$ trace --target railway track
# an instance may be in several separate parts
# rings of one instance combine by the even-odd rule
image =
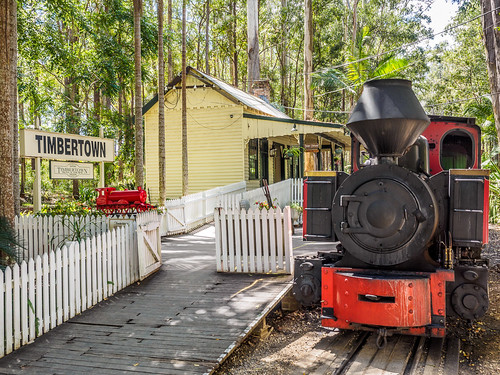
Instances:
[[[459,340],[454,338],[441,339],[399,335],[387,336],[387,342],[380,350],[377,346],[377,333],[346,331],[335,335],[319,356],[310,364],[308,374],[338,375],[367,374],[374,374],[387,375],[392,374],[413,375],[458,374],[459,356]]]

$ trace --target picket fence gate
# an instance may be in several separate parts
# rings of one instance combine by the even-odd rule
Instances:
[[[160,223],[160,217],[156,211],[150,211],[138,215],[136,219],[137,231],[138,256],[139,264],[139,275],[141,281],[156,271],[161,267],[161,246]]]
[[[239,210],[217,208],[214,212],[217,272],[236,272],[253,273],[284,272],[290,274],[292,270],[293,260],[292,237],[292,229],[290,207],[285,207],[282,213],[281,208],[260,211],[259,209]]]
[[[17,264],[0,272],[0,315],[0,358],[8,354],[80,313],[127,286],[139,280],[136,224],[133,222],[128,225],[114,229],[56,249]]]
[[[97,215],[99,216],[89,215],[85,216],[71,215],[54,215],[56,216],[43,215],[39,216],[27,215],[25,216],[15,216],[15,231],[24,249],[18,254],[20,260],[27,260],[51,251],[63,246],[66,241],[78,241],[83,238],[91,237],[109,230],[106,216]]]

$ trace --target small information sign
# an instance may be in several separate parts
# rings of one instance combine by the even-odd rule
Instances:
[[[93,163],[62,162],[60,161],[50,161],[50,179],[94,179],[94,172]]]

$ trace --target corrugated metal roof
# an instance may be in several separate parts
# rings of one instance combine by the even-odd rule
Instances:
[[[190,69],[194,71],[205,79],[209,81],[220,89],[224,91],[231,96],[236,100],[249,107],[274,117],[282,118],[287,119],[291,119],[291,118],[270,104],[259,98],[243,91],[226,83],[204,73],[193,68]]]

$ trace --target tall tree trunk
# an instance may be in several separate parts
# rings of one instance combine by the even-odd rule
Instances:
[[[233,76],[232,78],[233,82],[233,86],[238,87],[239,83],[238,76],[238,62],[237,39],[237,21],[236,4],[236,0],[233,0],[231,5],[232,19],[231,25],[232,31],[232,56]]]
[[[313,120],[313,102],[311,86],[312,65],[313,47],[312,11],[312,0],[305,0],[304,32],[304,120]]]
[[[143,162],[143,136],[142,117],[141,72],[141,27],[140,27],[142,8],[142,0],[134,0],[134,35],[135,57],[135,136],[135,180],[136,186],[144,187]]]
[[[287,6],[287,0],[281,0],[281,36],[280,65],[280,91],[281,103],[285,108],[285,112],[288,113],[289,111],[288,107],[289,105],[288,100],[287,89],[289,85],[288,82],[288,73],[287,40],[287,32],[286,34],[287,26],[286,18]]]
[[[17,128],[15,112],[16,101],[14,97],[16,92],[17,47],[17,2],[13,0],[0,0],[0,91],[3,95],[0,95],[0,216],[4,216],[13,226],[15,214],[13,180],[12,172],[13,164],[13,131]]]
[[[165,109],[164,99],[165,89],[165,72],[163,40],[163,35],[164,7],[163,0],[158,0],[158,77],[158,81],[159,125],[159,201],[161,206],[165,205],[166,191],[165,177],[166,173],[165,126],[165,117],[164,113]]]
[[[96,121],[96,122],[100,122],[100,117],[101,107],[100,90],[98,86],[98,84],[94,84],[93,100],[94,110],[94,116],[93,116]]]
[[[209,35],[210,15],[210,0],[206,0],[206,14],[205,35],[205,70],[206,74],[210,75],[209,54]]]
[[[352,38],[351,51],[353,54],[356,47],[357,29],[357,8],[359,1],[360,0],[354,0],[353,5],[353,15],[352,34]]]
[[[259,51],[258,28],[259,27],[258,20],[258,0],[247,0],[247,26],[248,48],[248,75],[247,79],[248,83],[248,90],[251,94],[253,91],[252,87],[255,80],[260,80],[260,70]]]
[[[15,92],[14,96],[15,102],[14,109],[15,107],[14,113],[13,140],[13,183],[14,205],[15,215],[19,215],[20,211],[20,193],[19,170],[19,138],[18,115],[18,100],[17,79],[17,75],[16,77]]]
[[[197,43],[196,52],[196,69],[199,70],[200,70],[201,62],[201,40],[198,36],[197,40],[196,45]],[[200,22],[198,25],[198,29],[197,31],[198,35],[201,35],[202,29],[202,20],[200,20]]]
[[[170,38],[168,45],[167,59],[168,65],[168,80],[170,83],[173,79],[174,75],[173,68],[172,47],[172,40],[171,36],[172,30],[172,0],[168,0],[168,9],[167,18],[168,30],[168,34]]]
[[[20,187],[19,196],[23,198],[25,197],[25,189],[26,167],[25,158],[21,158],[20,162],[21,166]],[[19,118],[20,123],[24,126],[25,126],[25,122],[24,105],[22,101],[18,100]]]
[[[186,0],[183,0],[182,3],[182,96],[182,128],[181,132],[182,152],[182,195],[184,196],[188,194],[188,161],[187,138],[187,117],[186,82],[187,78],[186,65]]]
[[[119,88],[118,106],[119,118],[122,123],[125,123],[125,116],[123,116],[123,102],[126,108],[126,97],[124,101],[124,93],[122,83],[122,79],[120,75],[118,79],[119,83],[120,90]],[[123,169],[124,171],[123,163],[123,159],[121,156],[118,162],[118,175],[119,181],[123,181]],[[126,131],[124,132],[120,129],[119,136],[119,142],[121,142],[120,146],[120,150],[125,141],[127,135]]]
[[[76,102],[76,85],[72,77],[65,77],[64,81],[66,98],[68,102],[66,106],[66,118],[67,124],[66,131],[69,133],[78,134],[79,130],[76,120],[75,112]],[[79,199],[79,181],[76,179],[72,179],[72,195],[74,199]],[[72,34],[71,30],[68,30],[68,39],[69,43],[73,43]]]
[[[118,178],[120,182],[123,181],[123,156],[119,154],[123,153],[122,152],[122,148],[126,141],[127,136],[127,132],[126,130],[128,127],[126,123],[126,116],[123,116],[123,107],[125,102],[125,108],[127,107],[126,94],[124,88],[123,79],[121,75],[122,74],[118,74],[118,106],[119,120],[121,124],[120,129],[118,133],[118,147],[119,152],[118,167]],[[118,43],[121,44],[121,34],[118,34]]]
[[[493,10],[500,7],[500,0],[481,0],[482,13],[483,13],[482,19],[483,33],[486,55],[489,82],[492,99],[493,109],[498,140],[500,140],[500,32],[497,27],[499,21],[498,10]]]

